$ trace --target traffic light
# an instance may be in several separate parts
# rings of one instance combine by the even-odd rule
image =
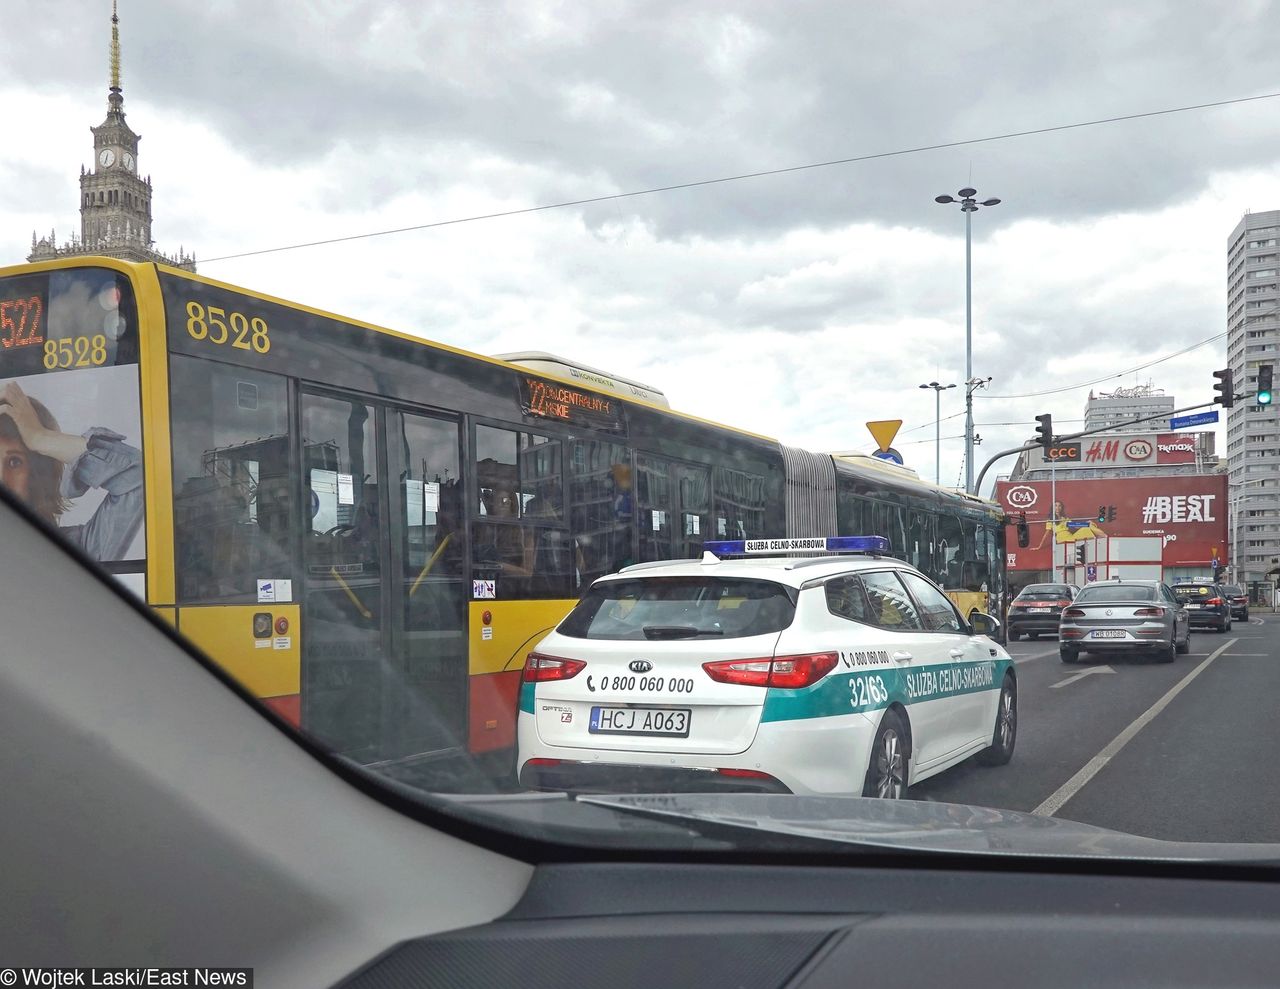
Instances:
[[[1076,562],[1083,565],[1086,561],[1086,549],[1085,545],[1081,544],[1076,546]]]
[[[1114,506],[1108,506],[1107,513],[1107,522],[1114,522],[1116,518],[1116,510]]]
[[[1272,404],[1272,387],[1273,367],[1270,363],[1258,366],[1257,388],[1255,400],[1257,405],[1263,406]]]
[[[1099,523],[1103,523],[1107,521],[1107,506],[1101,504],[1098,509],[1097,520]]]
[[[1214,402],[1228,409],[1232,407],[1234,402],[1233,379],[1233,372],[1229,368],[1214,371],[1213,376],[1217,381],[1214,386],[1215,395]]]
[[[1037,426],[1037,436],[1039,444],[1046,447],[1052,444],[1053,440],[1053,435],[1052,418],[1051,414],[1045,414],[1036,416]]]
[[[1022,512],[1017,521],[1017,543],[1020,548],[1025,548],[1029,546],[1030,538],[1030,534],[1025,512]]]

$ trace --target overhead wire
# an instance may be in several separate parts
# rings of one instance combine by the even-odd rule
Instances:
[[[1055,394],[1109,381],[1159,364],[1190,352],[1227,336],[1227,332],[1223,331],[1178,351],[1130,368],[1087,381],[1046,390],[1028,393],[1007,395],[981,394],[975,393],[975,398],[992,399],[1020,399]]]
[[[992,399],[1023,399],[1065,392],[1115,379],[1156,365],[1183,355],[1227,336],[1228,332],[1224,331],[1182,349],[1136,366],[1095,379],[1036,392],[1008,395],[998,395],[984,394],[974,391],[975,398]],[[963,416],[965,412],[958,412],[952,415],[901,430],[904,433],[922,429]],[[1022,421],[1009,423],[987,423],[974,425],[1022,425]],[[1059,420],[1075,422],[1083,420]]]
[[[202,264],[302,249],[481,221],[512,217],[553,210],[589,205],[818,169],[982,144],[1135,120],[1274,99],[1280,96],[1278,92],[1120,115],[952,141],[797,165],[755,171],[713,178],[687,181],[643,189],[442,220],[229,254],[202,259]]]

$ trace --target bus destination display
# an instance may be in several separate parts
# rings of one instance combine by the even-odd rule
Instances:
[[[625,432],[625,420],[621,403],[598,394],[579,390],[554,382],[528,376],[521,376],[519,386],[521,410],[527,415],[616,432]]]

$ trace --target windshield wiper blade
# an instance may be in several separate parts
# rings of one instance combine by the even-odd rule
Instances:
[[[664,639],[691,638],[704,635],[723,636],[723,631],[719,629],[703,629],[688,625],[678,626],[670,626],[657,625],[653,626],[644,626],[642,630],[647,639]]]

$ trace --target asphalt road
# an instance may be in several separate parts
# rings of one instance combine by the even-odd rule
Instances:
[[[1254,615],[1248,624],[1237,620],[1230,634],[1193,630],[1191,653],[1168,665],[1142,658],[1084,656],[1078,664],[1061,664],[1054,636],[1010,644],[1019,676],[1019,735],[1013,761],[1005,767],[984,768],[972,760],[911,788],[910,797],[1037,812],[1140,835],[1186,841],[1280,841],[1280,615]]]

